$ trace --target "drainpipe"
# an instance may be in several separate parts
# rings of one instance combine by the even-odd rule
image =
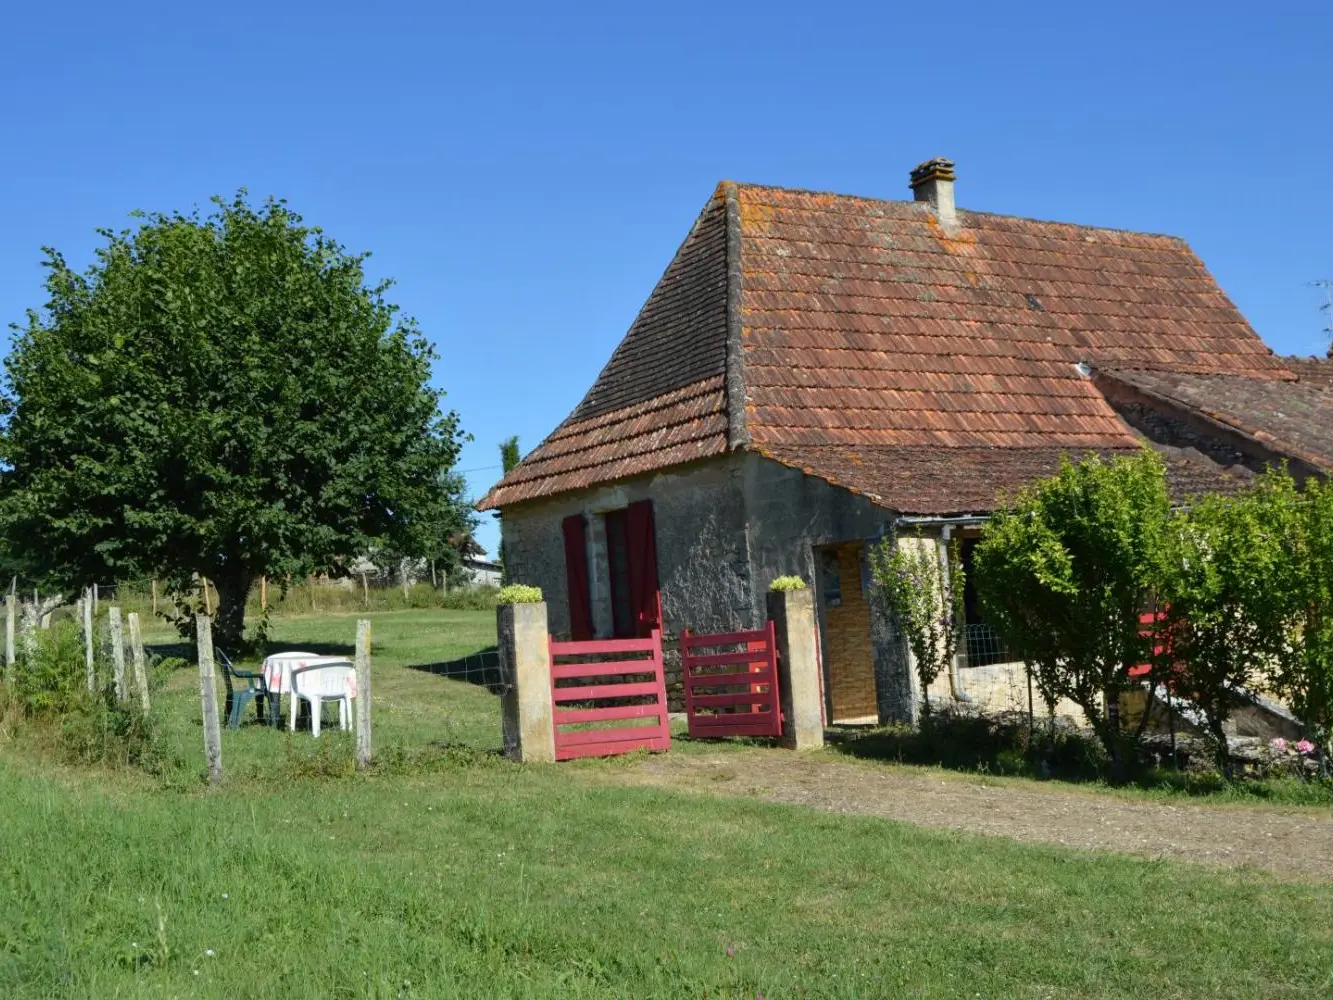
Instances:
[[[951,609],[953,602],[949,569],[949,545],[955,521],[951,520],[941,524],[942,544],[939,549],[942,571],[945,607]],[[959,657],[962,651],[956,650],[949,664],[949,680],[951,697],[958,702],[970,703],[974,700],[962,689],[962,681],[959,669]]]

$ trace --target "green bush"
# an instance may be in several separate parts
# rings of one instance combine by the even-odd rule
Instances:
[[[777,592],[788,592],[806,589],[807,584],[801,577],[793,575],[786,575],[775,578],[770,585],[770,591]]]
[[[442,596],[439,607],[452,610],[471,610],[478,611],[493,610],[498,602],[499,588],[492,586],[461,588],[450,591]]]
[[[5,692],[11,709],[21,718],[25,739],[52,742],[57,753],[68,762],[83,765],[134,767],[158,777],[179,768],[182,764],[153,715],[144,713],[137,704],[116,704],[114,691],[105,685],[89,692],[84,642],[79,623],[70,618],[56,618],[50,628],[36,630],[36,655],[19,659],[12,688]],[[150,664],[149,683],[151,693],[183,660],[155,660]],[[94,665],[97,677],[104,681],[112,674],[100,642]]]
[[[496,600],[498,605],[508,605],[538,603],[544,600],[541,588],[522,584],[509,584],[499,590]]]
[[[59,714],[86,693],[86,666],[83,641],[79,626],[71,620],[54,620],[50,628],[36,630],[36,657],[20,659],[15,672],[14,697],[26,715]]]
[[[71,704],[60,718],[60,746],[67,761],[73,764],[136,768],[148,774],[161,777],[184,767],[184,761],[174,749],[162,728],[151,713],[144,714],[137,705],[126,704],[116,705],[111,697],[86,694]]]

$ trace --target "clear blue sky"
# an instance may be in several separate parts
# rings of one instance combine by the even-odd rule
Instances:
[[[1044,3],[691,4],[606,6],[506,3],[483,15],[438,4],[274,3],[11,5],[0,42],[0,320],[16,320],[43,301],[38,246],[52,244],[77,263],[89,260],[97,226],[122,226],[130,209],[186,209],[244,185],[256,196],[279,195],[354,250],[373,250],[372,273],[398,279],[393,298],[418,320],[441,354],[435,377],[475,438],[461,464],[478,495],[496,476],[498,440],[514,432],[528,451],[570,411],[604,363],[717,182],[722,178],[905,199],[908,168],[935,154],[956,159],[960,207],[1173,234],[1187,238],[1266,341],[1281,353],[1323,353],[1319,291],[1307,283],[1333,274],[1333,2]],[[480,538],[492,550],[497,536],[488,516]]]

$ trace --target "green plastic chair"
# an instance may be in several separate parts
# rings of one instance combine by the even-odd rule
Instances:
[[[251,702],[255,703],[258,721],[264,722],[264,708],[267,701],[270,711],[269,725],[278,726],[278,696],[268,691],[263,675],[257,672],[237,670],[223,651],[215,649],[216,658],[222,664],[226,693],[225,711],[228,717],[228,728],[234,729],[239,728],[245,708]],[[241,685],[234,685],[232,680],[239,681]]]

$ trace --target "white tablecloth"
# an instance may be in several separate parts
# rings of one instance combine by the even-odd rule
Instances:
[[[263,662],[262,671],[268,691],[275,694],[291,694],[291,671],[326,664],[350,664],[348,657],[320,655],[308,652],[294,651],[275,654],[268,657]],[[350,681],[349,697],[356,697],[354,675]]]

